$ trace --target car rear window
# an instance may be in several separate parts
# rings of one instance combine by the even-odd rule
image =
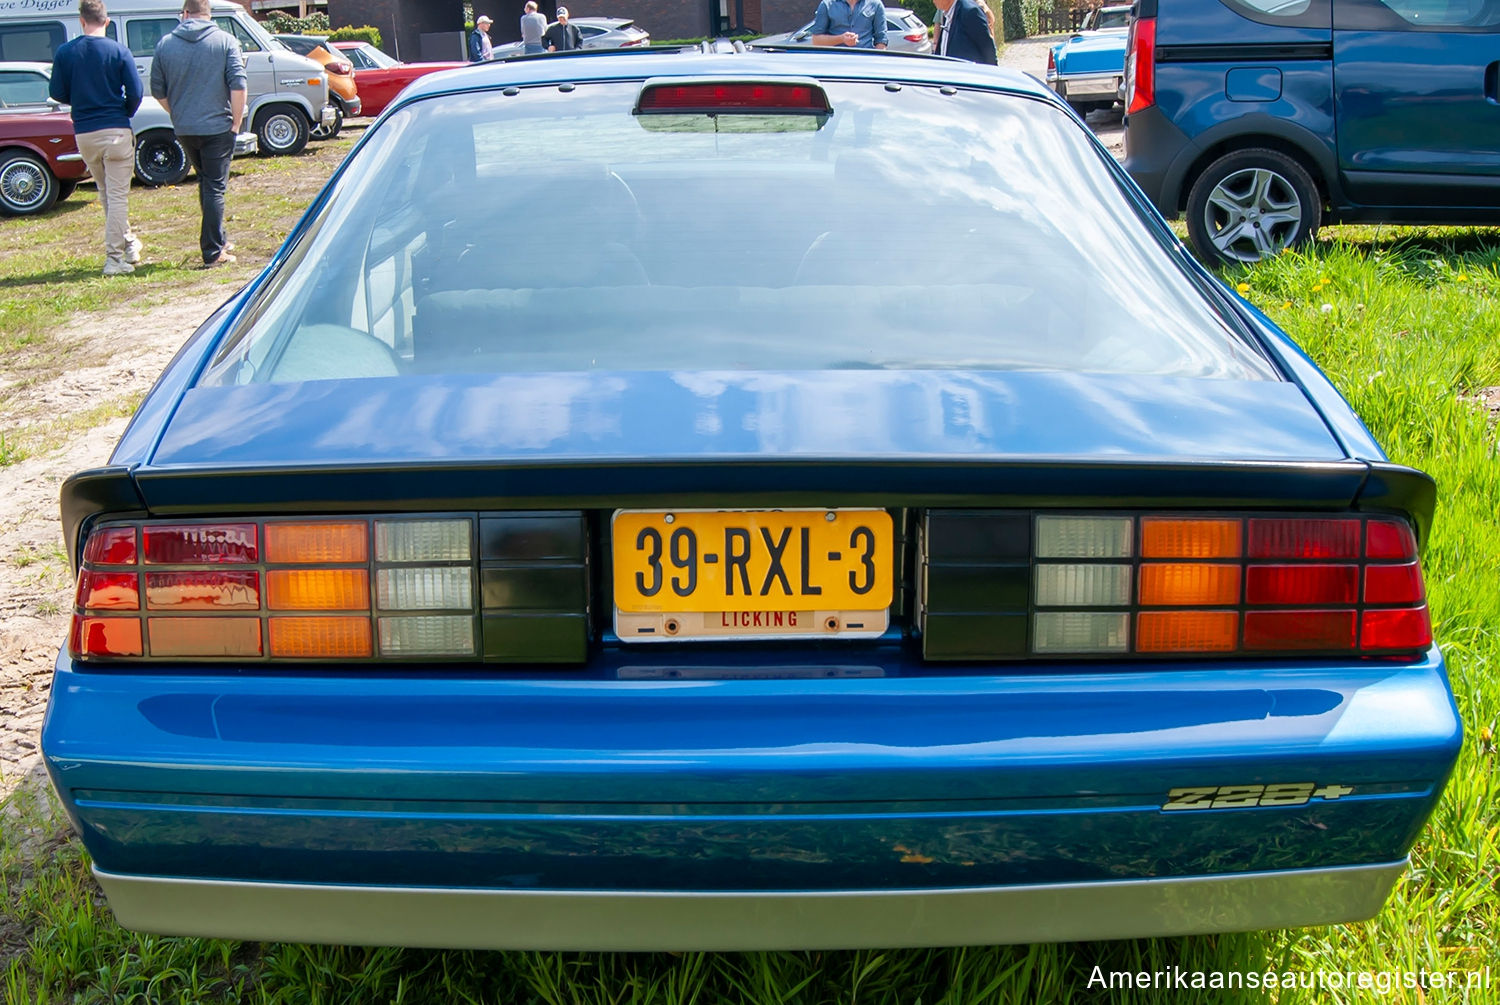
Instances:
[[[1024,96],[928,86],[851,82],[828,83],[831,115],[635,115],[632,111],[641,82],[608,82],[440,96],[398,110],[378,126],[216,354],[202,381],[214,384],[484,371],[899,369],[1032,369],[1275,379],[1265,359],[1220,316],[1142,218],[1104,152],[1061,110]]]

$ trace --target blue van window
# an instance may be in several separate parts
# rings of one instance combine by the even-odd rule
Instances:
[[[1339,0],[1335,13],[1335,28],[1352,30],[1395,31],[1424,31],[1500,33],[1500,0]]]
[[[1329,28],[1331,20],[1330,0],[1220,0],[1223,4],[1238,14],[1258,23],[1288,27]],[[1137,16],[1148,16],[1143,9]]]
[[[1311,7],[1311,0],[1234,0],[1232,6],[1239,7],[1248,7],[1260,14],[1289,18],[1305,13]]]

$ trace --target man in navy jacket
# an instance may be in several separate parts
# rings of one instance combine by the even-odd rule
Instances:
[[[487,15],[480,15],[475,22],[475,27],[469,36],[468,47],[468,58],[470,62],[479,62],[488,61],[493,58],[492,44],[487,32],[494,21]]]
[[[987,18],[975,0],[934,0],[940,16],[939,54],[993,65],[997,64],[997,51]]]
[[[141,243],[132,232],[128,220],[128,198],[134,167],[134,143],[130,121],[143,99],[143,86],[130,50],[104,34],[109,21],[103,0],[81,0],[78,13],[83,34],[61,45],[55,52],[49,92],[53,99],[70,106],[78,148],[95,182],[105,214],[105,260],[102,274],[108,276],[132,273],[140,257]]]

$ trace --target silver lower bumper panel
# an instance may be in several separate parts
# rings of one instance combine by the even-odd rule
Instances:
[[[629,951],[823,949],[977,945],[1116,939],[1319,925],[1362,920],[1375,915],[1407,862],[1378,865],[1194,877],[929,890],[781,892],[597,891],[348,886],[145,877],[94,871],[119,921],[127,929],[247,940],[447,948]]]

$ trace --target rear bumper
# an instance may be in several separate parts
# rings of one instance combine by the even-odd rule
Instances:
[[[249,940],[445,948],[629,951],[692,950],[806,950],[1056,942],[1160,936],[1351,922],[1376,914],[1406,862],[1368,866],[1189,878],[912,891],[744,892],[492,890],[254,883],[156,878],[95,872],[122,926],[141,931]]]
[[[1158,106],[1154,105],[1127,116],[1125,134],[1125,156],[1123,167],[1161,213],[1169,219],[1176,217],[1183,199],[1184,174],[1188,165],[1199,152],[1198,147]]]
[[[1115,101],[1122,77],[1122,73],[1104,73],[1100,74],[1059,75],[1052,89],[1066,100],[1081,101]]]
[[[1417,663],[1276,664],[1015,668],[982,667],[939,675],[877,645],[830,664],[827,649],[605,654],[589,672],[500,675],[435,667],[365,673],[351,667],[268,673],[209,666],[178,674],[83,670],[60,658],[42,743],[48,769],[125,925],[163,932],[423,945],[641,949],[942,944],[1136,936],[1343,921],[1373,913],[1437,800],[1457,753],[1461,731],[1437,649]],[[1174,788],[1276,790],[1312,783],[1322,796],[1167,810]],[[493,919],[475,935],[441,919],[503,916],[519,904],[531,934]],[[585,924],[589,912],[662,915],[658,928]],[[1057,928],[1037,921],[1038,904],[1056,905]],[[997,917],[955,929],[946,915]]]

